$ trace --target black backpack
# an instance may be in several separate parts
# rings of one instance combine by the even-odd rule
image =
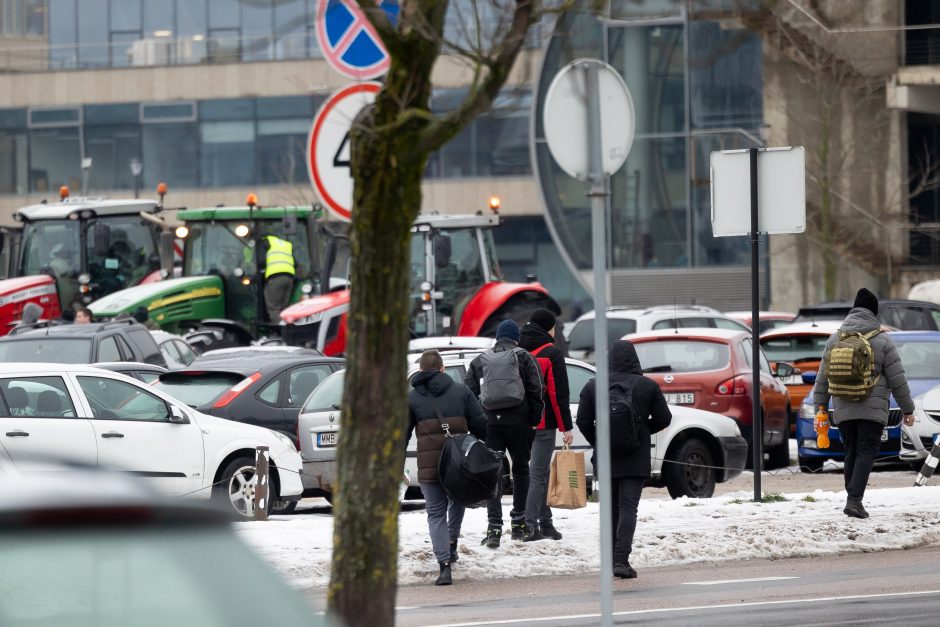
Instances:
[[[644,426],[633,402],[633,385],[621,383],[612,383],[609,388],[609,417],[611,450],[612,454],[626,454],[635,450],[642,443]]]

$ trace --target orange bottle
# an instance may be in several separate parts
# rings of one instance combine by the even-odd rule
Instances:
[[[821,449],[825,449],[829,447],[830,443],[828,434],[829,428],[828,412],[826,406],[820,405],[819,410],[815,416],[814,427],[817,434],[817,447]]]

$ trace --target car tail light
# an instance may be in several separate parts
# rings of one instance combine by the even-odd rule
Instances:
[[[715,391],[716,395],[721,396],[740,396],[748,394],[747,377],[743,376],[737,376],[722,382],[717,385]]]
[[[260,372],[256,372],[243,380],[234,386],[220,397],[213,406],[213,408],[221,408],[226,406],[236,398],[262,376]]]

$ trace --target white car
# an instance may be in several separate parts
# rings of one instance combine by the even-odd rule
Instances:
[[[940,385],[914,399],[915,410],[914,414],[915,420],[914,425],[909,427],[901,423],[901,440],[899,457],[902,461],[907,463],[915,470],[920,470],[936,441],[940,440]]]
[[[649,485],[666,486],[671,496],[711,497],[716,483],[727,481],[741,473],[746,463],[747,444],[734,420],[715,413],[670,404],[673,417],[669,428],[652,436],[651,458],[653,474]],[[340,411],[344,381],[344,371],[338,371],[327,378],[316,388],[304,404],[298,419],[298,430],[304,466],[304,487],[322,490],[328,498],[337,478],[336,447],[340,431]],[[594,366],[568,358],[566,364],[569,383],[572,419],[576,418],[581,389],[595,376]],[[445,373],[461,383],[471,361],[478,353],[458,351],[453,353],[443,353]],[[416,438],[412,437],[408,444],[405,471],[411,487],[417,488]],[[573,449],[589,451],[590,446],[575,426]],[[418,372],[417,364],[409,363],[409,379]],[[586,473],[591,477],[592,471],[589,453],[586,457]],[[562,445],[560,432],[556,440],[556,449]]]
[[[749,326],[710,307],[681,305],[666,305],[639,309],[616,307],[608,307],[607,312],[608,339],[611,343],[627,335],[662,329],[685,328],[718,328],[741,331],[751,331]],[[589,311],[578,318],[567,337],[569,355],[575,358],[593,362],[595,349],[594,344],[594,329],[595,311]]]
[[[70,364],[6,363],[0,367],[0,456],[18,466],[39,458],[71,461],[86,465],[118,469],[146,478],[160,492],[169,495],[218,500],[230,504],[240,515],[253,516],[255,448],[261,445],[269,446],[274,497],[269,502],[299,500],[302,490],[300,457],[290,439],[271,430],[205,415],[137,380],[121,374],[89,366]]]

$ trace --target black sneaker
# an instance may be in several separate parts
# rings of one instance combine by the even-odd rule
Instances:
[[[637,578],[637,573],[634,568],[628,564],[614,564],[613,571],[614,576],[621,579],[628,579]]]
[[[450,563],[452,564],[459,560],[459,555],[457,551],[458,542],[455,540],[450,542]]]
[[[492,549],[499,548],[501,535],[501,529],[490,528],[487,532],[485,538],[481,541],[481,545],[485,546]]]
[[[527,529],[527,525],[523,522],[517,523],[513,522],[511,526],[511,540],[523,540],[524,535]]]
[[[542,523],[540,526],[540,530],[541,534],[545,537],[556,541],[562,539],[562,534],[555,528],[551,522],[546,523]]]
[[[527,542],[543,540],[548,538],[540,531],[539,527],[526,526],[526,528],[522,540],[523,542]]]

